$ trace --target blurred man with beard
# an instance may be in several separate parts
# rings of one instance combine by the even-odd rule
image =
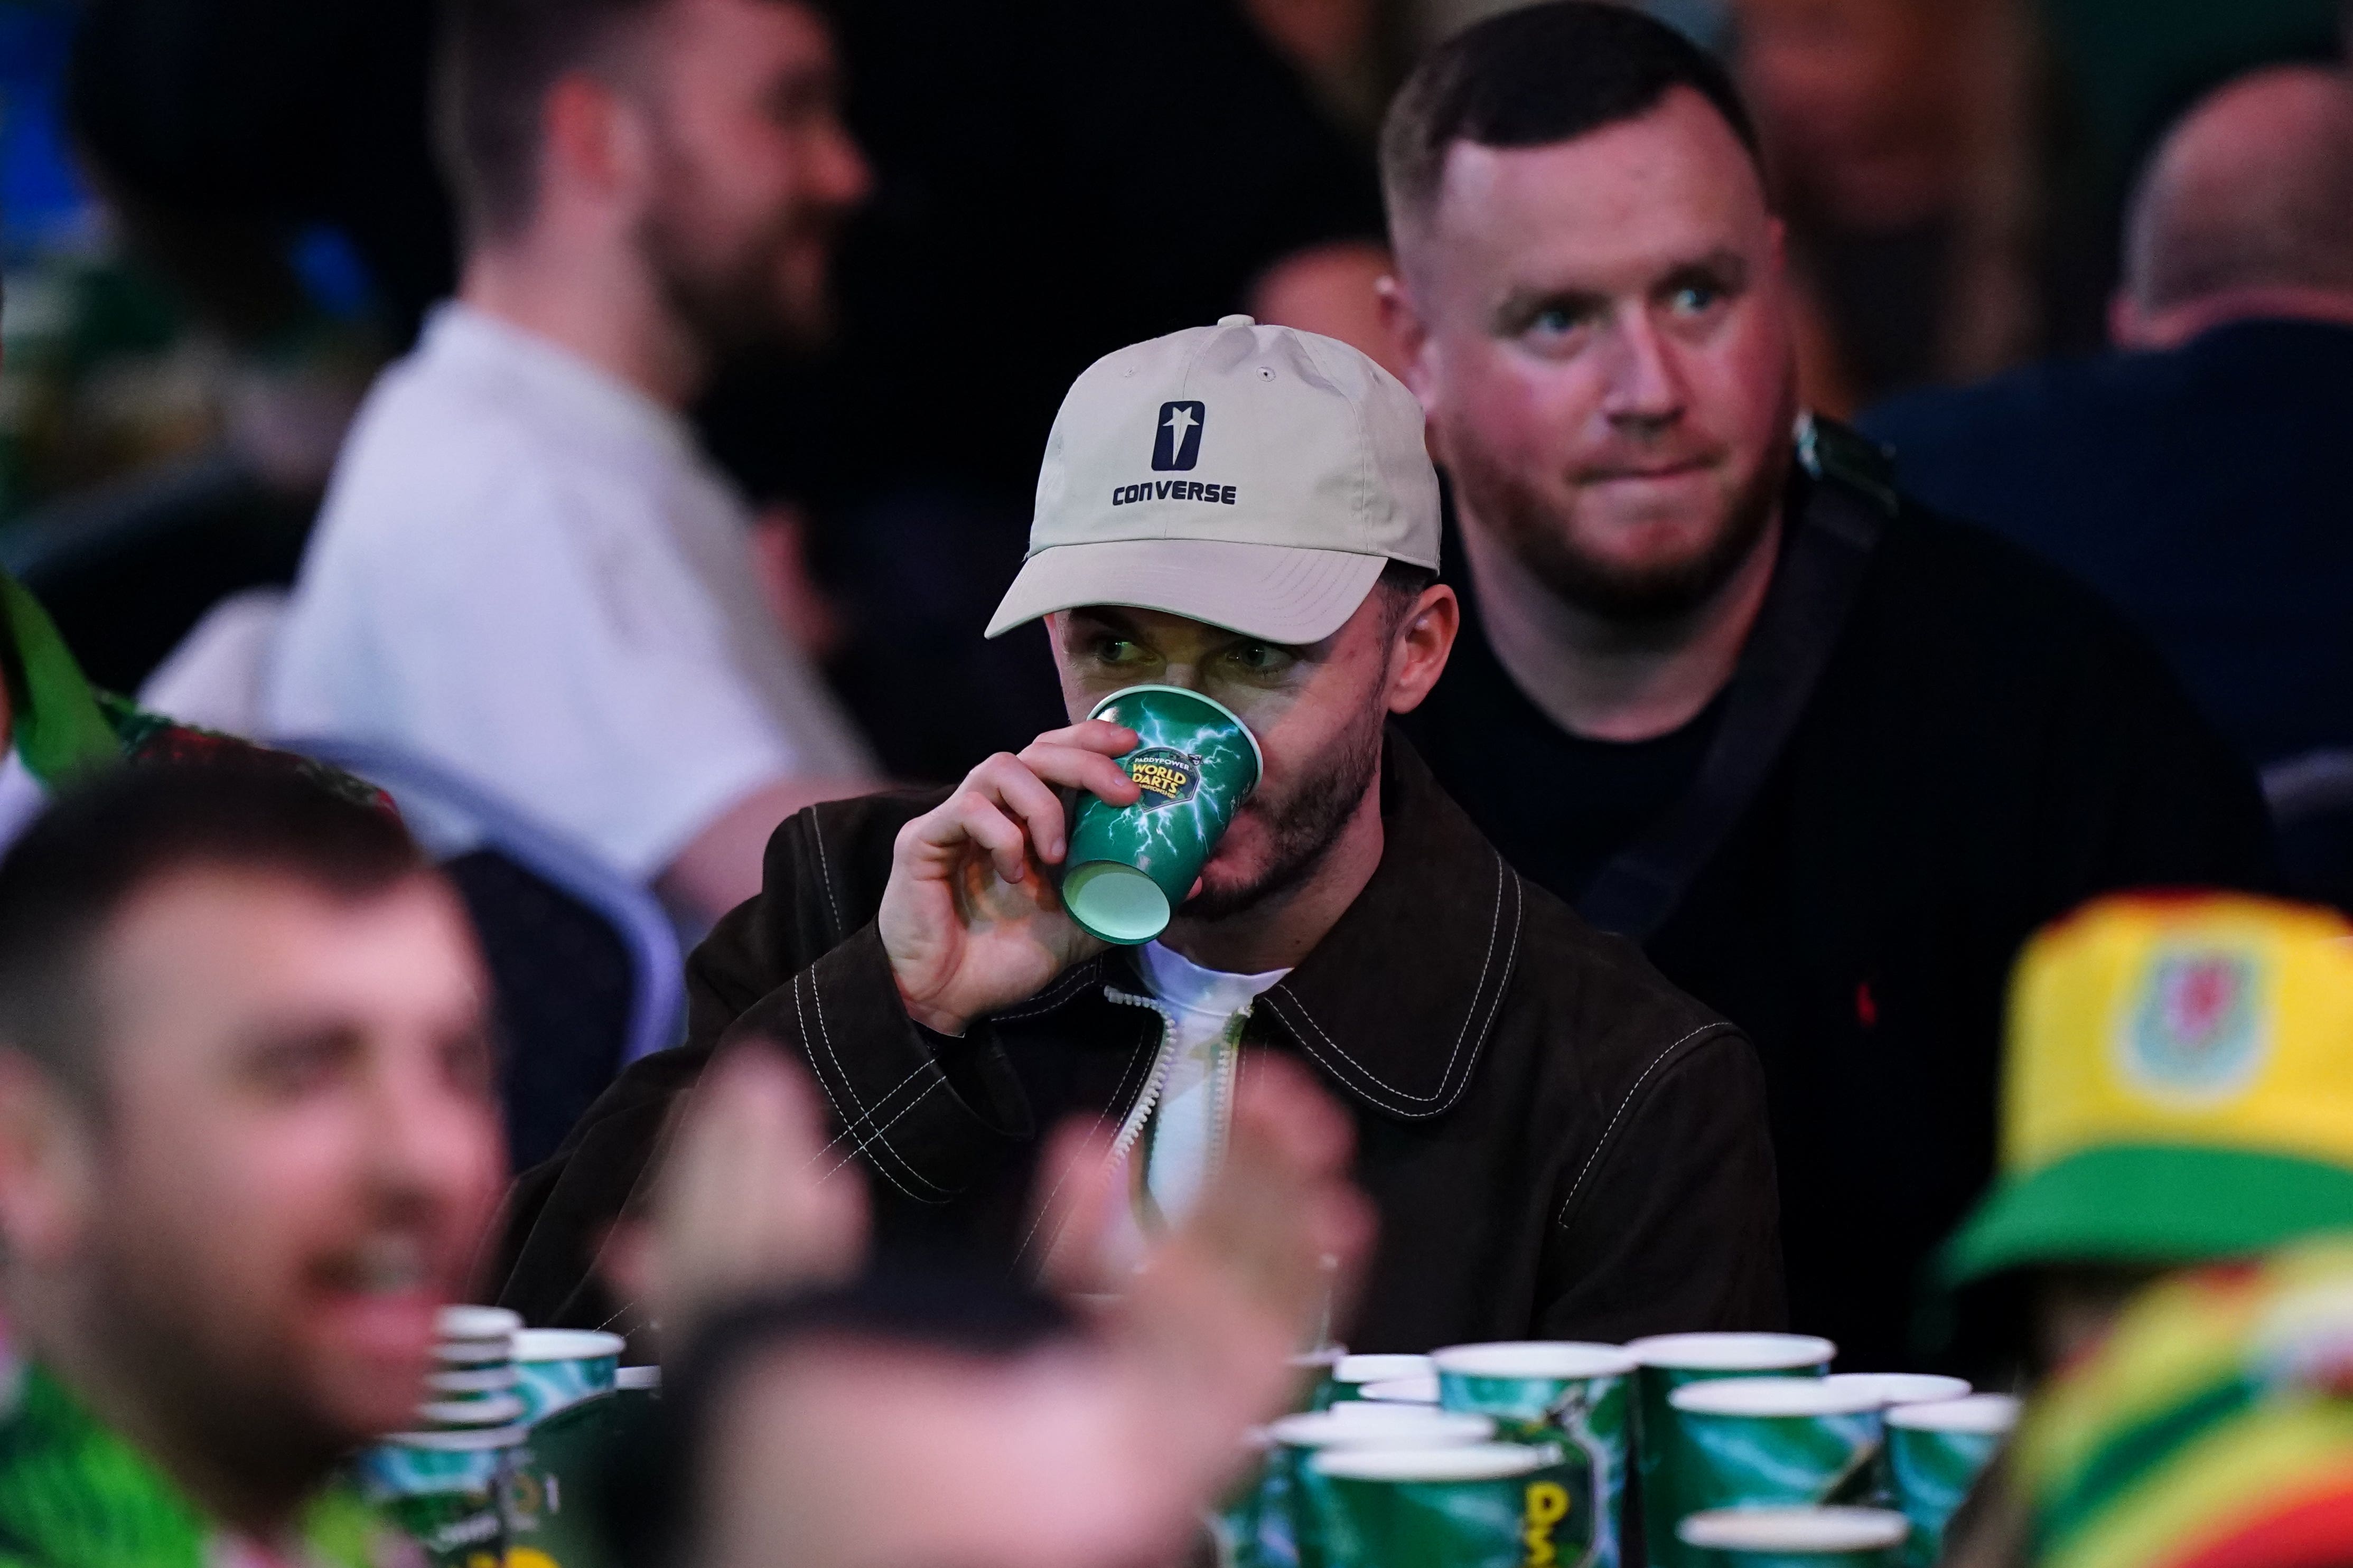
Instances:
[[[354,1446],[414,1424],[441,1305],[452,1297],[496,1194],[503,1163],[484,1012],[485,981],[459,900],[426,868],[396,817],[286,774],[162,766],[121,771],[61,799],[0,863],[0,1290],[26,1370],[21,1396],[0,1433],[0,1550],[11,1563],[357,1564],[395,1560],[400,1547],[329,1476]]]
[[[347,443],[277,648],[264,709],[273,731],[387,742],[465,772],[660,890],[688,916],[706,921],[757,890],[760,846],[778,821],[809,801],[854,791],[870,765],[865,747],[758,595],[742,501],[700,455],[680,411],[726,356],[764,342],[814,342],[828,323],[827,271],[836,226],[868,190],[869,171],[839,118],[832,41],[819,13],[800,0],[462,0],[452,8],[440,102],[446,156],[464,200],[467,247],[459,298],[437,312],[415,354],[385,373]]]
[[[1442,669],[1457,627],[1454,592],[1433,583],[1440,506],[1418,406],[1394,377],[1337,341],[1231,317],[1107,354],[1071,387],[1049,441],[1028,557],[989,630],[1046,619],[1071,724],[982,763],[954,790],[823,805],[793,817],[770,843],[763,894],[725,919],[691,961],[690,1045],[640,1062],[593,1108],[556,1158],[521,1178],[508,1220],[507,1303],[536,1321],[642,1328],[652,1314],[597,1259],[650,1166],[670,1105],[728,1038],[781,1041],[818,1079],[835,1121],[831,1166],[869,1165],[883,1244],[944,1247],[999,1271],[1063,1273],[1073,1260],[1119,1267],[1029,1206],[1045,1131],[1072,1116],[1103,1129],[1134,1207],[1125,1254],[1189,1213],[1228,1153],[1235,1100],[1278,1053],[1309,1063],[1354,1112],[1356,1180],[1378,1210],[1380,1231],[1351,1344],[1387,1351],[1529,1336],[1615,1341],[1663,1330],[1772,1327],[1781,1317],[1773,1174],[1757,1066],[1740,1035],[1514,873],[1444,795],[1388,720],[1417,706]],[[1138,749],[1134,731],[1089,715],[1106,696],[1137,685],[1185,688],[1224,704],[1255,737],[1263,772],[1158,939],[1112,949],[1072,921],[1056,891],[1071,842],[1066,800],[1138,805],[1142,788],[1115,760]],[[1202,759],[1164,752],[1177,776],[1162,805],[1187,797]]]
[[[1798,406],[1783,226],[1767,204],[1748,117],[1719,67],[1669,29],[1623,7],[1553,0],[1473,26],[1432,53],[1390,110],[1383,170],[1399,269],[1385,294],[1457,506],[1451,573],[1467,623],[1452,668],[1409,727],[1441,780],[1515,866],[1600,926],[1637,939],[1665,974],[1753,1036],[1770,1082],[1795,1328],[1833,1337],[1857,1367],[1905,1363],[1918,1266],[1989,1179],[2003,981],[2026,934],[2099,890],[2148,884],[2263,884],[2272,869],[2267,827],[2251,776],[2200,722],[2152,653],[2082,589],[1982,532],[1925,515],[1897,494],[1877,448]]]

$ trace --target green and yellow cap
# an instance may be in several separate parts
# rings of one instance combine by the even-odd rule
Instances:
[[[2000,1175],[1993,1191],[1946,1247],[1940,1271],[1950,1285],[2024,1264],[2069,1262],[2184,1262],[2246,1254],[2317,1231],[2353,1225],[2353,925],[2329,910],[2236,894],[2133,894],[2096,900],[2030,942],[2013,977],[2007,1029]]]

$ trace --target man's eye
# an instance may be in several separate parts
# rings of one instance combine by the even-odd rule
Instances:
[[[1530,331],[1542,336],[1560,336],[1573,332],[1587,323],[1590,314],[1583,310],[1567,306],[1551,306],[1539,310],[1530,322]]]
[[[1287,663],[1288,656],[1284,651],[1266,644],[1252,643],[1239,646],[1229,650],[1227,656],[1230,662],[1250,674],[1261,675],[1277,672]]]
[[[1670,297],[1670,307],[1680,314],[1690,315],[1703,314],[1723,301],[1725,296],[1721,289],[1711,283],[1694,282],[1678,287]]]
[[[1132,662],[1142,656],[1142,648],[1129,639],[1106,637],[1096,640],[1092,648],[1092,657],[1101,663],[1111,664]]]

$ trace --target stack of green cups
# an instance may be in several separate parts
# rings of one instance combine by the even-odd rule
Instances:
[[[1428,1355],[1393,1353],[1389,1354],[1349,1354],[1336,1363],[1332,1373],[1332,1403],[1364,1401],[1367,1396],[1366,1390],[1371,1386],[1404,1379],[1433,1376],[1435,1369]]]
[[[518,1392],[524,1404],[524,1422],[534,1424],[572,1405],[613,1391],[626,1342],[619,1335],[594,1331],[566,1330],[523,1330],[515,1334],[513,1355],[519,1376]]]
[[[1317,1453],[1329,1450],[1398,1447],[1419,1449],[1485,1444],[1495,1436],[1494,1422],[1481,1416],[1446,1414],[1429,1407],[1345,1402],[1326,1410],[1286,1416],[1268,1426],[1264,1468],[1255,1503],[1250,1557],[1269,1568],[1342,1568],[1342,1560],[1330,1557],[1325,1547],[1332,1505],[1307,1463]]]
[[[1690,1559],[1707,1568],[1895,1568],[1907,1525],[1902,1515],[1881,1510],[1840,1507],[1799,1508],[1735,1509],[1694,1514],[1682,1522],[1676,1541]]]
[[[1306,1467],[1324,1506],[1329,1560],[1341,1568],[1554,1568],[1585,1562],[1589,1547],[1573,1501],[1587,1481],[1556,1447],[1493,1443],[1447,1447],[1324,1449]]]
[[[435,1568],[497,1568],[504,1560],[507,1531],[501,1504],[514,1455],[525,1437],[512,1347],[522,1320],[503,1309],[463,1305],[444,1308],[438,1317],[436,1355],[416,1430],[392,1435],[363,1455],[358,1468],[364,1490],[389,1519],[416,1541]]]
[[[1639,1339],[1625,1347],[1637,1360],[1635,1415],[1638,1473],[1645,1544],[1650,1562],[1658,1568],[1699,1568],[1696,1554],[1681,1543],[1675,1525],[1695,1508],[1684,1504],[1678,1491],[1679,1478],[1694,1462],[1683,1447],[1670,1397],[1676,1389],[1702,1381],[1754,1376],[1825,1375],[1836,1352],[1831,1341],[1813,1336],[1767,1333],[1687,1333]]]
[[[1952,1516],[1985,1470],[2016,1423],[2020,1407],[2017,1399],[2001,1394],[1975,1394],[1942,1403],[1908,1405],[1887,1413],[1889,1457],[1896,1500],[1913,1527],[1905,1561],[1918,1568],[1936,1563],[1942,1553],[1944,1534]]]
[[[1117,761],[1142,790],[1137,803],[1121,808],[1088,794],[1079,803],[1070,838],[1060,894],[1065,907],[1076,924],[1103,941],[1129,946],[1157,938],[1184,900],[1243,800],[1255,789],[1263,766],[1258,742],[1230,710],[1183,687],[1148,685],[1125,689],[1101,700],[1089,715],[1136,731],[1140,744]]]
[[[1451,1347],[1434,1352],[1442,1406],[1495,1415],[1512,1436],[1523,1441],[1562,1443],[1583,1456],[1592,1489],[1591,1498],[1577,1500],[1577,1512],[1589,1517],[1588,1531],[1596,1568],[1617,1568],[1621,1557],[1623,1502],[1630,1445],[1630,1384],[1636,1360],[1624,1347],[1576,1342],[1510,1342]]]

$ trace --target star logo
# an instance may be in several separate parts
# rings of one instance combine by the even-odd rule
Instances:
[[[1155,440],[1151,468],[1157,471],[1187,470],[1194,468],[1198,461],[1200,439],[1206,418],[1206,405],[1198,401],[1174,401],[1162,404]]]

